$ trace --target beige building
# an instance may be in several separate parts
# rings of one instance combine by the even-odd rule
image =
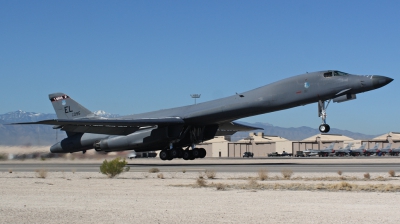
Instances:
[[[396,148],[400,147],[400,132],[389,132],[389,133],[379,136],[371,140],[364,141],[362,141],[367,143],[367,148],[373,148],[376,143],[379,143],[379,148],[383,148],[387,146],[390,143],[392,143],[391,148]]]
[[[224,136],[217,136],[213,139],[202,143],[197,146],[206,149],[207,153],[207,157],[242,157],[244,152],[250,152],[254,153],[254,157],[266,157],[269,153],[276,152],[281,153],[284,151],[291,152],[292,142],[284,138],[276,136],[268,136],[261,132],[257,133],[250,133],[248,138],[243,139],[236,142],[229,142],[230,139]]]
[[[230,136],[214,136],[216,137],[210,140],[209,140],[197,145],[198,148],[202,148],[206,149],[207,154],[205,155],[208,157],[228,157],[228,144],[230,141]]]
[[[337,143],[333,146],[335,150],[346,147],[348,144],[352,143],[352,149],[359,148],[365,141],[367,144],[367,148],[372,148],[377,143],[381,144],[380,148],[385,147],[388,143],[392,143],[392,148],[400,147],[400,132],[392,132],[375,138],[371,140],[355,140],[346,136],[338,134],[318,134],[305,139],[301,141],[293,141],[277,136],[268,136],[261,132],[257,133],[250,133],[248,137],[236,142],[230,142],[230,136],[216,136],[215,138],[200,144],[197,147],[205,148],[207,152],[207,157],[242,157],[244,152],[250,152],[254,153],[254,157],[267,157],[267,155],[273,152],[277,152],[281,154],[283,151],[290,153],[296,154],[296,151],[304,151],[308,149],[320,150],[325,148],[333,142]]]
[[[310,137],[305,139],[301,141],[295,142],[292,143],[292,153],[295,154],[297,150],[298,151],[304,151],[308,149],[320,150],[323,149],[331,144],[331,143],[336,142],[334,149],[338,149],[347,146],[347,144],[352,143],[354,143],[353,148],[361,145],[361,140],[355,140],[349,137],[343,135],[335,134],[322,134],[322,133]]]

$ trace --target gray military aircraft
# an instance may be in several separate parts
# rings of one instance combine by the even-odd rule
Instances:
[[[330,102],[341,102],[356,99],[356,94],[376,89],[384,86],[393,81],[393,78],[375,75],[364,76],[350,74],[334,70],[318,71],[288,78],[245,92],[231,96],[198,104],[133,115],[110,119],[98,117],[64,93],[55,93],[48,95],[57,115],[57,119],[34,122],[26,122],[17,124],[37,124],[54,125],[54,128],[66,131],[68,137],[52,146],[49,150],[54,153],[68,153],[88,150],[93,148],[98,151],[112,151],[135,150],[136,152],[161,150],[160,157],[163,161],[181,157],[185,160],[204,157],[206,153],[204,149],[199,149],[194,146],[199,143],[213,138],[217,135],[227,135],[240,131],[251,130],[256,128],[243,125],[233,122],[238,119],[261,114],[287,109],[317,102],[318,106],[318,114],[322,121],[319,130],[325,133],[329,132],[330,127],[326,122],[326,111]]]
[[[335,150],[335,155],[338,156],[342,157],[346,155],[349,155],[350,153],[351,148],[353,145],[353,143],[348,143],[348,144],[345,148],[341,148],[337,150]]]
[[[390,150],[389,154],[392,156],[399,156],[400,152],[400,147],[396,148],[395,148],[391,150]]]
[[[310,149],[306,150],[303,152],[306,156],[311,157],[309,156],[314,156],[318,155],[320,157],[328,157],[330,154],[335,152],[334,148],[335,142],[333,142],[328,146],[323,149],[319,150]]]
[[[366,150],[365,151],[366,145],[365,141],[359,148],[352,150],[350,150],[349,155],[354,156],[358,156],[363,155]]]
[[[392,143],[390,143],[380,150],[379,149],[379,153],[377,154],[384,156],[387,154],[388,154],[392,151],[391,147]]]
[[[379,151],[379,143],[376,143],[374,147],[370,149],[368,149],[364,151],[364,155],[367,156],[376,155]]]

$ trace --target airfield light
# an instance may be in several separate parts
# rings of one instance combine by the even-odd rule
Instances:
[[[196,105],[196,99],[199,98],[200,98],[201,94],[193,94],[189,95],[193,98],[194,98],[195,102]]]

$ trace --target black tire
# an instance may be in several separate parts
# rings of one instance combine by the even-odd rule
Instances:
[[[328,133],[330,130],[330,126],[327,124],[321,124],[319,127],[319,131],[322,133]]]
[[[201,150],[197,148],[194,148],[192,151],[192,156],[195,158],[200,158],[201,154]]]
[[[183,150],[182,158],[185,160],[190,160],[190,159],[192,156],[192,151],[190,150]]]
[[[200,154],[199,158],[205,158],[205,157],[207,153],[205,149],[203,148],[199,148]]]
[[[170,150],[170,154],[172,158],[181,158],[182,156],[182,150],[178,148],[173,148],[175,149]]]
[[[160,154],[159,155],[161,160],[168,160],[170,156],[169,157],[169,152],[166,150],[161,150]]]
[[[326,132],[324,133],[328,133],[330,131],[330,127],[327,123],[326,126]]]

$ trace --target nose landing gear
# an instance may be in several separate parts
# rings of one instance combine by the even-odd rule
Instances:
[[[326,119],[327,115],[326,111],[328,107],[331,100],[330,99],[325,107],[325,101],[319,100],[318,103],[318,116],[321,117],[322,121],[322,123],[319,127],[319,131],[322,133],[327,133],[330,131],[330,127],[327,123],[326,125]]]

